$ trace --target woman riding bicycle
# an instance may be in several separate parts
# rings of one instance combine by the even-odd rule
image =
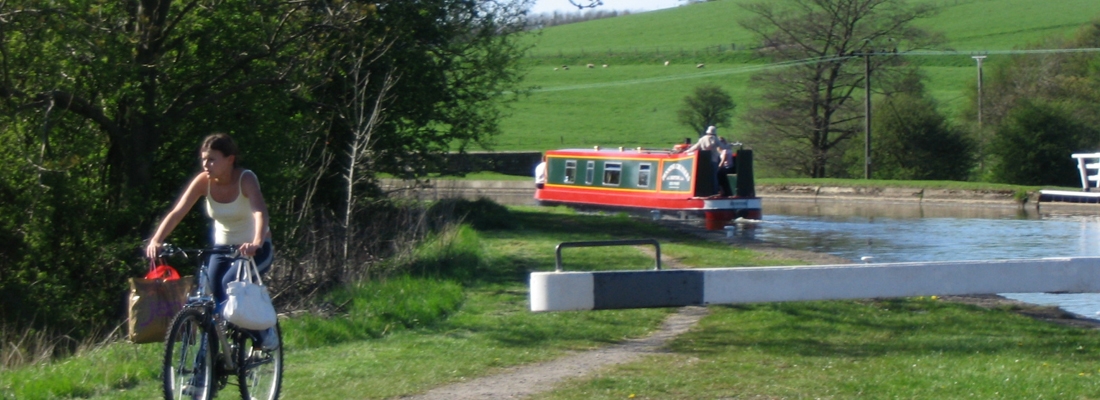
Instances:
[[[239,152],[236,143],[225,133],[215,133],[205,138],[199,150],[203,171],[194,176],[184,192],[160,224],[146,247],[146,257],[156,258],[162,244],[199,199],[204,196],[207,214],[214,222],[214,246],[237,245],[241,254],[253,257],[259,272],[263,274],[269,270],[273,259],[273,249],[268,222],[268,211],[256,176],[252,171],[241,168],[236,165]],[[225,287],[237,277],[237,265],[231,257],[215,255],[208,260],[207,265],[216,301],[221,305],[226,301]],[[263,332],[263,348],[278,346],[278,339],[273,328]]]

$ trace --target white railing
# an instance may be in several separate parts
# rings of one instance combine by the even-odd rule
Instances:
[[[1091,188],[1098,187],[1100,182],[1100,153],[1076,153],[1071,156],[1077,160],[1081,183],[1083,191],[1089,192]]]

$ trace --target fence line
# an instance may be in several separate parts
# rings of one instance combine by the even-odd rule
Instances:
[[[560,49],[529,52],[528,57],[539,58],[556,57],[560,58],[575,57],[605,56],[610,57],[628,57],[651,56],[655,57],[672,56],[684,57],[688,56],[713,55],[720,55],[738,52],[744,52],[759,49],[759,46],[752,46],[742,43],[731,42],[727,43],[698,47],[670,46],[654,46],[650,48],[635,47],[623,48],[592,49],[581,48],[576,50],[564,51]]]

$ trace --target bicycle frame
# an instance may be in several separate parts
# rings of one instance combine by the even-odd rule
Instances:
[[[221,319],[216,310],[216,302],[211,288],[212,282],[210,267],[210,256],[219,254],[230,255],[234,258],[242,258],[235,246],[228,246],[209,249],[182,249],[166,244],[161,256],[168,257],[178,254],[190,259],[189,253],[195,253],[197,269],[195,291],[189,295],[184,309],[196,309],[200,311],[208,332],[214,332],[217,340],[216,353],[211,355],[214,362],[222,367],[220,371],[235,371],[238,367],[234,352],[239,351],[229,336],[229,328],[225,321]],[[210,351],[205,347],[207,342],[203,340],[200,345],[199,351]],[[216,370],[214,374],[221,375],[225,373]]]
[[[210,256],[221,254],[235,262],[242,258],[235,247],[220,247],[212,249],[182,249],[167,244],[162,248],[161,257],[180,255],[193,260],[197,267],[195,290],[188,295],[187,303],[174,320],[167,338],[162,375],[165,399],[178,400],[189,397],[207,400],[230,384],[229,377],[236,375],[238,389],[242,397],[248,399],[277,400],[281,389],[283,357],[280,330],[277,323],[266,333],[247,330],[226,322],[219,313],[214,293],[215,284]],[[264,349],[262,343],[273,335],[278,344],[274,348]],[[192,331],[199,335],[187,340]]]

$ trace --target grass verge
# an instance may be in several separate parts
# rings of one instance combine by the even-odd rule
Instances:
[[[1100,338],[1096,331],[1045,323],[1015,314],[1008,308],[990,310],[928,298],[811,302],[711,307],[712,314],[695,329],[670,345],[670,353],[619,367],[598,376],[576,381],[543,398],[553,399],[756,398],[979,398],[983,399],[1046,398],[1085,399],[1100,393]]]

